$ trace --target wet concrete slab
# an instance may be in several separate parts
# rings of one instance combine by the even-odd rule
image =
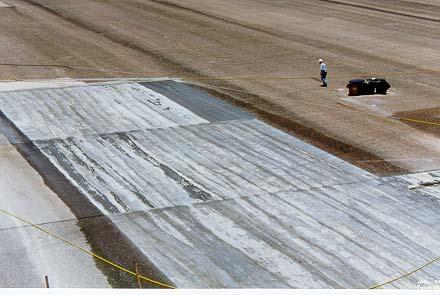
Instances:
[[[302,256],[306,251],[295,243],[292,237],[282,238],[283,246],[278,240],[279,232],[272,222],[277,223],[289,234],[297,238],[298,232],[307,226],[313,232],[313,236],[300,236],[303,242],[317,247],[310,250],[315,255],[341,255],[341,259],[349,257],[347,265],[335,267],[328,267],[328,272],[340,276],[341,270],[348,272],[343,275],[354,276],[350,267],[361,264],[352,259],[364,259],[369,256],[347,253],[360,245],[371,251],[370,256],[375,255],[374,250],[382,254],[385,250],[375,247],[392,247],[391,253],[386,253],[391,260],[397,259],[402,243],[401,234],[406,235],[423,245],[435,235],[426,228],[437,231],[435,214],[437,205],[424,201],[420,202],[410,194],[401,190],[397,191],[379,183],[367,182],[298,192],[288,192],[243,198],[220,202],[208,202],[204,204],[210,209],[202,209],[204,205],[182,206],[160,210],[152,210],[151,214],[141,213],[118,215],[112,218],[123,232],[149,257],[181,287],[222,286],[248,286],[275,287],[292,286],[286,284],[279,273],[274,274],[267,270],[262,270],[258,262],[279,251],[279,247],[292,247],[283,252],[293,256],[287,259],[298,259],[300,264],[309,263],[316,265],[316,261],[311,262]],[[393,271],[393,267],[410,268],[437,251],[438,246],[429,244],[429,249],[433,251],[415,261],[410,254],[423,253],[426,249],[416,248],[408,250],[408,264],[396,264],[388,267],[385,271]],[[234,257],[224,257],[226,252],[229,256],[236,252],[230,248],[239,245],[244,257],[251,256],[245,251],[249,251],[254,255],[248,261]],[[264,247],[266,252],[254,253],[254,243],[268,242],[259,235],[262,231],[265,239],[272,239],[269,246],[275,248]],[[307,224],[291,225],[306,219],[305,215],[311,215],[318,219],[319,230]],[[395,286],[411,288],[417,278],[435,277],[431,272],[425,272],[408,282]],[[355,284],[370,283],[365,278],[362,282],[357,276],[349,283],[338,280],[348,286],[363,287]],[[384,235],[383,245],[377,245],[376,237],[362,226]],[[247,269],[253,275],[247,279],[239,278],[235,271],[239,272]],[[343,243],[346,253],[331,246],[336,242]],[[339,207],[347,215],[346,220],[333,212]],[[269,268],[278,268],[282,274],[284,270],[278,266],[281,260],[268,265]],[[380,268],[383,264],[375,265],[384,258],[382,256],[368,263]],[[217,214],[222,214],[221,220],[206,214],[212,210]],[[224,270],[213,269],[213,265],[218,266],[217,259],[223,263]],[[191,247],[176,246],[176,241],[187,242]],[[315,288],[327,279],[320,278],[313,282]],[[243,226],[249,232],[245,235],[236,229]],[[217,255],[222,252],[222,256],[206,259],[202,255]],[[221,277],[216,271],[230,275],[234,279]],[[233,245],[219,246],[222,239]],[[334,236],[325,236],[327,230],[334,231]],[[191,221],[194,212],[198,212],[196,221]],[[185,274],[175,275],[175,271],[182,271],[183,266]],[[320,247],[330,247],[321,254]],[[341,231],[342,242],[338,240],[338,231]],[[384,222],[383,228],[372,226]],[[184,257],[189,261],[173,261]],[[283,200],[272,198],[274,194]],[[199,239],[207,239],[201,245]],[[326,209],[325,201],[331,202]],[[321,272],[327,268],[319,266]],[[336,283],[326,287],[337,287]],[[390,222],[395,228],[387,227]],[[198,268],[208,267],[209,271]],[[350,213],[353,208],[357,208],[354,213]],[[349,239],[357,238],[356,243]],[[226,222],[231,218],[233,224]],[[149,219],[147,225],[143,219]],[[362,266],[362,270],[371,270]],[[236,234],[236,241],[231,242]],[[255,240],[246,241],[250,237]],[[434,272],[438,270],[434,265]]]
[[[71,136],[156,128],[163,128],[194,124],[207,123],[207,121],[182,107],[171,100],[159,94],[137,84],[117,84],[113,85],[70,87],[54,89],[23,91],[0,92],[0,103],[2,113],[26,136],[31,140],[37,140],[55,138],[65,138]]]
[[[253,119],[255,116],[245,111],[235,107],[218,98],[214,97],[206,92],[201,90],[200,89],[190,85],[169,80],[171,81],[149,82],[140,83],[140,84],[161,94],[167,97],[208,121],[211,122],[225,121],[243,119]]]
[[[55,166],[86,195],[89,200],[103,212],[110,214],[149,209],[177,206],[285,190],[305,190],[314,187],[354,182],[374,178],[374,176],[341,160],[300,141],[257,120],[246,120],[155,130],[149,130],[105,135],[70,138],[63,140],[37,141],[36,145]]]
[[[160,81],[156,87],[157,91],[134,83],[0,93],[0,129],[29,163],[40,173],[45,182],[72,211],[91,248],[128,267],[135,260],[141,262],[147,274],[180,287],[353,288],[366,288],[414,268],[435,257],[440,250],[440,244],[435,237],[439,229],[436,216],[440,209],[438,200],[418,194],[400,182],[382,179],[235,109],[214,116],[203,112],[205,107],[220,113],[228,105],[192,101],[187,85]],[[440,269],[434,265],[390,287],[414,288],[417,278],[434,278]],[[99,267],[113,287],[131,286],[133,278],[123,277],[116,271]],[[163,88],[176,94],[174,98],[165,97]],[[16,242],[23,246],[34,238]],[[186,97],[181,106],[176,97]],[[20,207],[26,200],[19,200],[15,206]],[[55,216],[64,209],[54,208]]]
[[[410,191],[403,189],[397,190],[376,179],[352,184],[338,185],[303,191],[292,191],[252,196],[180,207],[124,214],[113,217],[114,222],[163,270],[178,287],[186,288],[205,287],[232,288],[236,287],[309,288],[367,288],[413,269],[436,257],[440,249],[440,243],[436,237],[440,227],[437,221],[440,204],[430,199],[419,199]],[[440,270],[440,266],[434,265],[387,287],[395,288],[415,288],[419,279],[434,279]]]

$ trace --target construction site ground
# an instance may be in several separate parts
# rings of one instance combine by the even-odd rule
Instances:
[[[440,128],[432,125],[405,122],[387,117],[404,112],[406,117],[438,122],[438,97],[440,57],[438,32],[440,5],[437,1],[355,1],[282,1],[154,0],[150,1],[84,0],[73,1],[59,0],[8,0],[9,7],[0,7],[0,37],[0,79],[21,79],[71,77],[183,77],[225,94],[232,100],[257,112],[263,117],[310,140],[315,144],[373,172],[389,174],[407,171],[415,172],[439,168],[440,144],[432,129]],[[347,98],[345,86],[349,79],[371,74],[389,79],[392,87],[388,96]],[[317,60],[320,56],[328,62],[330,86],[327,90],[319,87]],[[217,77],[231,77],[226,80]]]
[[[0,173],[0,236],[4,242],[0,248],[0,287],[41,287],[46,274],[54,287],[136,287],[132,271],[135,260],[146,277],[143,287],[214,288],[367,288],[375,286],[397,288],[416,288],[420,280],[437,278],[440,266],[435,264],[440,248],[438,239],[440,146],[439,133],[440,41],[438,37],[440,2],[432,0],[391,1],[305,0],[280,1],[264,0],[124,0],[5,0],[0,2]],[[351,78],[384,77],[391,85],[388,95],[348,96],[345,86]],[[324,58],[329,68],[329,88],[320,87],[318,58]],[[414,276],[409,272],[424,265]]]

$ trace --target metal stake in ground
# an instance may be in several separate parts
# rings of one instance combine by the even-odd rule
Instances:
[[[134,266],[137,280],[138,288],[142,288],[141,280],[139,274],[138,266],[137,262],[134,262]]]
[[[45,277],[45,286],[46,288],[50,288],[49,284],[49,280],[47,274]]]

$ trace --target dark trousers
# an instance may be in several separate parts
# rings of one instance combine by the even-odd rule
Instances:
[[[327,86],[328,83],[327,78],[327,71],[321,71],[321,80],[323,83],[323,85]]]

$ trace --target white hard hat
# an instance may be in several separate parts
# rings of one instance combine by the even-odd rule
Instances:
[[[317,61],[320,63],[324,62],[325,61],[321,58]]]

